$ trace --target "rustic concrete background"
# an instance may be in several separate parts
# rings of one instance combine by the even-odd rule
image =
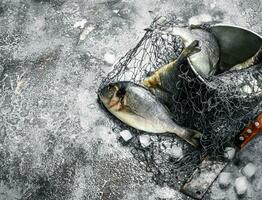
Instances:
[[[135,45],[144,33],[143,29],[149,25],[154,15],[163,15],[167,13],[172,13],[186,21],[190,20],[195,22],[206,21],[217,21],[244,26],[261,34],[262,9],[261,0],[202,0],[196,1],[164,0],[26,0],[0,0],[0,68],[1,76],[0,113],[0,199],[6,200],[21,199],[71,199],[75,200],[86,199],[136,199],[140,200],[155,199],[185,199],[188,198],[171,188],[156,186],[150,176],[132,156],[129,149],[118,142],[118,136],[110,127],[111,121],[100,108],[97,103],[96,91],[103,77],[111,70],[112,62],[118,58]],[[225,171],[231,171],[234,178],[240,175],[239,169],[247,162],[253,162],[258,167],[258,171],[254,179],[250,181],[248,195],[242,199],[262,199],[262,176],[261,157],[262,138],[258,137],[240,155],[242,164],[238,165],[231,164]],[[206,199],[237,199],[233,186],[233,178],[232,184],[228,190],[221,190],[215,182]],[[83,28],[77,27],[77,22],[86,22]]]

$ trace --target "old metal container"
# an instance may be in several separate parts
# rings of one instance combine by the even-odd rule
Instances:
[[[216,73],[221,73],[229,69],[233,66],[246,60],[255,54],[262,45],[262,36],[252,31],[242,27],[231,25],[222,24],[212,25],[211,30],[215,36],[217,40],[220,47],[220,59],[217,71]],[[205,75],[202,70],[200,66],[193,66],[189,58],[188,60],[190,65],[192,69],[200,79],[204,81],[202,77]]]

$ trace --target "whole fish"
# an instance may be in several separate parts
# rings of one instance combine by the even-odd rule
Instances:
[[[185,128],[178,125],[173,121],[169,112],[166,107],[161,104],[152,93],[145,88],[141,86],[131,82],[119,82],[115,83],[112,83],[105,87],[101,89],[98,93],[100,99],[109,112],[110,112],[116,117],[123,122],[136,129],[152,133],[174,133],[178,136],[184,139],[195,147],[199,146],[199,140],[202,134],[197,131]]]

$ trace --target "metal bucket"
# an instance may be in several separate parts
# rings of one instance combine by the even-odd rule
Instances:
[[[211,31],[215,36],[217,40],[220,47],[220,60],[218,65],[216,74],[218,74],[228,70],[235,65],[242,62],[246,60],[255,54],[262,45],[262,36],[254,32],[242,27],[222,24],[218,24],[211,27]],[[196,74],[199,78],[203,80],[203,74],[205,75],[201,69],[201,66],[193,66],[189,58],[188,61],[192,69]]]

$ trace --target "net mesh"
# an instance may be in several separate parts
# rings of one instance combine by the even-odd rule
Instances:
[[[144,166],[147,171],[152,172],[153,180],[160,184],[166,184],[173,187],[179,187],[180,180],[185,178],[198,164],[201,159],[207,155],[216,159],[223,157],[225,147],[233,145],[235,137],[246,124],[251,121],[262,111],[261,106],[262,70],[261,64],[249,69],[225,72],[221,74],[209,77],[204,77],[205,81],[199,79],[192,70],[187,62],[178,66],[178,77],[176,85],[175,92],[168,97],[172,101],[167,105],[173,116],[174,121],[179,125],[200,131],[204,134],[201,140],[202,149],[196,150],[186,143],[181,143],[177,137],[168,135],[164,136],[153,135],[151,138],[153,142],[148,148],[142,148],[139,143],[138,134],[129,144],[122,141],[124,145],[130,146],[131,151],[136,159]],[[151,31],[156,29],[163,30],[173,26],[182,26],[178,20],[169,16],[165,18],[156,18],[151,25],[149,29],[135,47],[131,50],[115,64],[113,69],[104,80],[101,87],[113,82],[122,81],[131,81],[139,84],[154,71],[160,67],[171,62],[179,56],[184,47],[182,39],[178,36],[166,33],[162,34],[158,31]],[[181,148],[183,152],[183,157],[175,156],[170,152],[175,146],[175,151],[180,151],[176,148]],[[131,129],[135,133],[140,133],[137,130]],[[121,124],[119,130],[125,125]]]

